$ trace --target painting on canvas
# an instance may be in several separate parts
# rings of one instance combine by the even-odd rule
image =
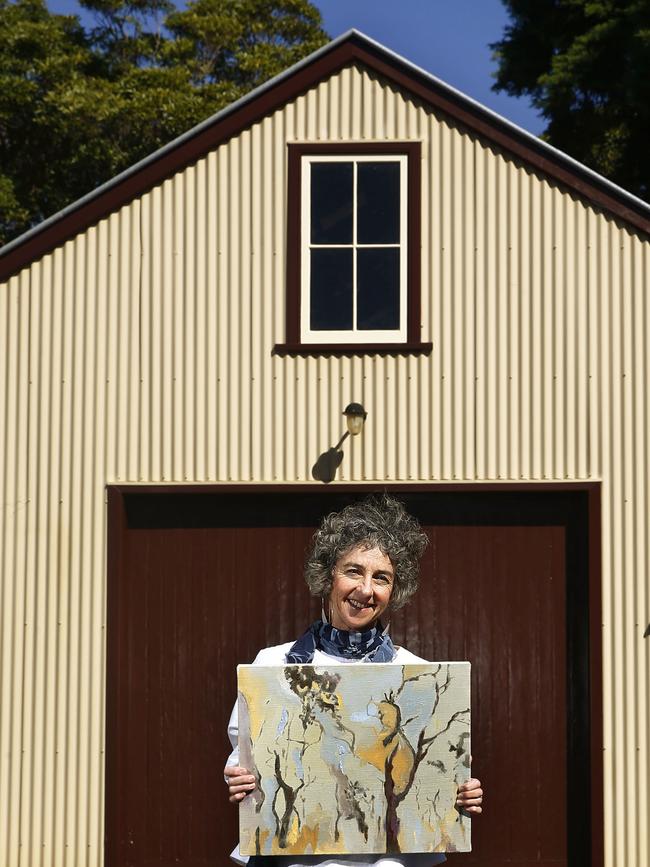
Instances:
[[[240,805],[240,849],[243,854],[336,854],[470,851],[470,820],[454,809],[457,786],[469,778],[470,734],[470,663],[430,663],[418,664],[238,666],[240,763],[257,777],[257,787]]]

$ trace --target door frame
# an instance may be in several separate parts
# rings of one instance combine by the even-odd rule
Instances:
[[[571,695],[573,678],[579,677],[577,661],[570,656],[571,634],[571,611],[567,618],[567,686],[568,690],[567,719],[568,749],[587,729],[589,733],[588,767],[573,769],[567,764],[567,801],[569,805],[584,796],[585,776],[589,782],[589,827],[569,833],[567,849],[569,864],[579,864],[577,858],[590,849],[589,867],[604,867],[603,711],[602,700],[602,637],[601,482],[405,483],[367,483],[360,484],[344,483],[327,486],[312,483],[270,484],[244,483],[209,484],[131,484],[107,485],[107,566],[105,784],[105,805],[104,862],[107,867],[115,867],[117,854],[117,810],[118,796],[115,764],[109,761],[119,748],[118,727],[118,661],[120,657],[120,634],[117,623],[119,577],[122,569],[123,535],[127,528],[127,498],[145,495],[156,496],[215,494],[306,493],[322,495],[324,499],[330,494],[359,494],[383,491],[395,494],[474,492],[479,493],[583,492],[585,496],[585,514],[581,516],[587,538],[585,542],[587,586],[579,589],[588,598],[588,673],[579,682],[589,695],[579,726],[571,724]],[[567,581],[567,604],[576,613],[585,596],[572,602],[571,584]],[[567,823],[569,832],[574,823]]]

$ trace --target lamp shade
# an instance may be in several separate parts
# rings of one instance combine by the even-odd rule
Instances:
[[[343,412],[346,417],[346,419],[348,430],[353,437],[360,433],[363,427],[367,414],[362,405],[358,403],[350,403]]]

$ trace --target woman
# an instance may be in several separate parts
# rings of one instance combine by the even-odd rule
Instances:
[[[305,578],[311,593],[323,599],[323,619],[314,623],[297,641],[262,649],[253,664],[309,663],[325,664],[390,662],[400,664],[424,661],[404,648],[394,646],[381,620],[388,622],[391,612],[403,606],[417,590],[420,559],[428,540],[416,522],[395,499],[385,495],[381,497],[372,496],[325,517],[314,536],[305,568]],[[250,865],[265,863],[295,867],[303,865],[374,865],[378,867],[431,867],[444,861],[444,854],[405,854],[401,855],[301,856],[276,856],[268,859],[256,857],[249,860]],[[239,765],[237,708],[236,704],[227,730],[234,748],[224,770],[231,803],[239,803],[255,788],[255,777]],[[459,787],[456,806],[470,814],[482,812],[482,790],[478,779],[470,779]],[[246,861],[235,849],[234,860]]]

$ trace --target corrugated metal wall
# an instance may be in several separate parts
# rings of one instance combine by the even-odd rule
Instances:
[[[363,73],[348,69],[0,286],[0,407],[5,423],[0,429],[1,546],[0,865],[99,865],[102,861],[105,577],[106,559],[105,483],[115,482],[311,481],[310,470],[319,453],[338,441],[343,429],[341,411],[350,400],[362,401],[370,413],[363,437],[346,444],[340,478],[347,481],[603,479],[603,623],[605,759],[605,846],[607,867],[645,867],[649,862],[649,642],[640,638],[649,613],[647,517],[649,504],[650,258],[648,243]],[[282,358],[271,355],[272,345],[284,339],[286,141],[387,139],[423,140],[423,339],[434,341],[432,357]]]

